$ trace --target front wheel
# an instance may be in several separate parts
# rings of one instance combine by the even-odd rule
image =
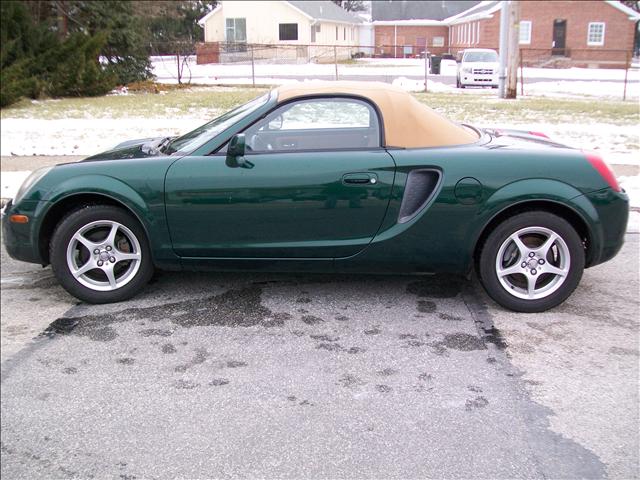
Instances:
[[[104,205],[88,206],[71,213],[62,220],[55,229],[50,246],[50,260],[54,274],[63,287],[71,294],[81,300],[91,303],[108,303],[122,301],[132,297],[143,288],[153,274],[153,266],[149,248],[145,233],[136,218],[120,208]]]
[[[488,236],[481,251],[479,261],[479,277],[488,294],[501,305],[509,309],[520,312],[542,312],[558,305],[568,298],[578,285],[584,269],[585,257],[581,239],[573,227],[564,219],[550,213],[538,211],[516,215],[497,226]]]

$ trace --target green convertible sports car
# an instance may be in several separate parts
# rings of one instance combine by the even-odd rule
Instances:
[[[235,109],[181,137],[129,141],[75,164],[64,164],[34,172],[3,210],[3,234],[9,256],[24,261],[51,265],[57,280],[76,298],[95,303],[122,301],[142,289],[155,269],[203,269],[425,274],[441,272],[468,274],[475,268],[488,294],[505,308],[526,312],[544,311],[564,301],[578,285],[584,268],[610,260],[622,247],[628,216],[628,198],[601,157],[558,144],[538,133],[510,130],[490,130],[451,123],[400,89],[379,83],[309,82],[282,87]]]

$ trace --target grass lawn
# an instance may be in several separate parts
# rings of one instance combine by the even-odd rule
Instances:
[[[268,88],[194,87],[168,90],[159,94],[147,93],[135,93],[127,95],[112,95],[103,97],[51,99],[36,101],[24,100],[17,104],[1,110],[0,118],[66,119],[71,118],[161,118],[184,117],[208,119],[266,92]],[[501,100],[488,91],[477,94],[443,93],[415,93],[416,98],[430,106],[454,121],[480,124],[541,123],[559,124],[568,123],[579,124],[602,123],[624,126],[637,125],[640,118],[638,106],[635,102],[624,102],[615,100],[569,99],[526,97],[515,100]]]

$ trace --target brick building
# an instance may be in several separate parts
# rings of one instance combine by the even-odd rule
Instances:
[[[620,67],[626,64],[638,42],[638,25],[640,14],[614,0],[597,0],[593,1],[520,1],[520,47],[524,65],[549,66],[571,66]],[[467,2],[395,2],[373,2],[373,22],[375,30],[376,54],[395,57],[414,56],[425,49],[434,55],[448,52],[454,54],[465,48],[487,48],[498,49],[499,41],[501,1]],[[402,12],[400,5],[409,3],[430,4],[429,17],[415,18],[417,11]],[[448,11],[459,10],[446,18],[441,16],[446,4],[450,4]],[[399,4],[394,13],[397,19],[388,18],[392,4]],[[406,15],[414,15],[410,20]]]
[[[374,28],[376,51],[376,56],[397,57],[418,57],[426,50],[433,54],[441,54],[449,51],[449,44],[448,40],[449,28],[446,19],[467,10],[481,2],[475,1],[414,1],[398,0],[394,1],[372,1],[372,21]]]
[[[620,68],[629,61],[636,41],[640,14],[617,1],[605,0],[590,1],[520,1],[520,47],[523,63],[527,65],[544,66],[609,67]],[[492,1],[481,3],[453,17],[446,19],[449,29],[448,43],[450,52],[454,54],[465,48],[491,48],[497,50],[499,45],[501,1]]]

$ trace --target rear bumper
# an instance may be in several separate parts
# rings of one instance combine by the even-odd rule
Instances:
[[[596,231],[592,232],[592,248],[586,266],[594,266],[612,259],[620,250],[624,242],[629,214],[629,198],[625,192],[615,192],[611,187],[584,195],[596,210],[599,221],[596,227]]]

